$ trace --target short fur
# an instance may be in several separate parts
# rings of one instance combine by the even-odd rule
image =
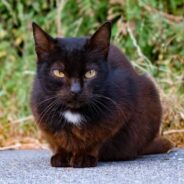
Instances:
[[[53,38],[45,32],[37,25],[33,22],[33,28],[36,51],[38,57],[37,66],[37,72],[34,83],[32,92],[31,105],[36,122],[47,140],[54,154],[51,159],[51,165],[55,167],[91,167],[96,166],[98,160],[108,161],[133,159],[142,154],[162,153],[167,151],[172,148],[172,144],[167,140],[159,136],[162,113],[162,109],[157,89],[152,81],[148,76],[138,74],[127,59],[119,49],[110,43],[111,27],[111,23],[106,21],[96,32],[93,36],[84,38]],[[83,118],[79,124],[69,122],[71,117],[67,118],[62,115],[67,111],[81,114]],[[61,70],[65,73],[65,77],[61,79],[54,77],[52,73],[55,68]],[[84,74],[91,69],[95,70],[98,74],[92,79],[85,79]]]

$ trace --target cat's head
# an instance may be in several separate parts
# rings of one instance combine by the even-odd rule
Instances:
[[[90,102],[91,99],[96,95],[103,93],[103,88],[108,72],[107,58],[110,44],[111,28],[111,22],[105,22],[91,37],[81,38],[53,38],[47,33],[40,28],[37,24],[33,23],[33,32],[35,43],[35,48],[37,55],[37,77],[40,82],[41,88],[43,92],[43,95],[47,95],[51,97],[56,97],[58,102],[60,101],[61,103],[70,108],[76,109]]]

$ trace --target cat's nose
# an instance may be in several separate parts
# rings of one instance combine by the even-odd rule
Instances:
[[[70,91],[71,95],[77,95],[81,93],[81,86],[79,82],[74,80],[74,82],[73,80],[71,84]]]

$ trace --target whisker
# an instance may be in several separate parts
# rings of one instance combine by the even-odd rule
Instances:
[[[102,110],[103,111],[95,102],[95,100],[91,102],[91,105],[95,112],[95,113],[99,114]]]
[[[105,108],[105,110],[108,110],[106,111],[111,112],[109,108],[104,104],[100,101],[96,99],[94,99],[94,103],[95,102],[99,104]],[[101,110],[103,110],[102,107]],[[99,108],[100,108],[100,107],[99,106]]]
[[[118,103],[113,100],[110,98],[103,95],[95,94],[94,96],[98,98],[103,98],[111,102],[118,110],[124,117],[125,118],[126,118],[125,114],[122,110]],[[105,105],[105,104],[104,103],[104,105]]]
[[[39,121],[38,123],[42,123],[41,122],[45,116],[47,112],[48,114],[49,110],[51,110],[54,106],[56,104],[56,100],[55,100],[51,102],[43,111],[40,116]]]
[[[49,101],[49,100],[57,98],[57,95],[53,96],[47,99],[45,99],[38,103],[38,107],[40,107],[40,105],[41,105],[45,102]]]

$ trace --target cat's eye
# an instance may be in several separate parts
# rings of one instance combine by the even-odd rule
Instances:
[[[96,71],[94,70],[89,70],[89,71],[85,73],[85,78],[89,79],[95,77],[96,75]]]
[[[61,78],[65,77],[64,76],[64,73],[59,70],[56,69],[54,70],[53,71],[54,76]]]

